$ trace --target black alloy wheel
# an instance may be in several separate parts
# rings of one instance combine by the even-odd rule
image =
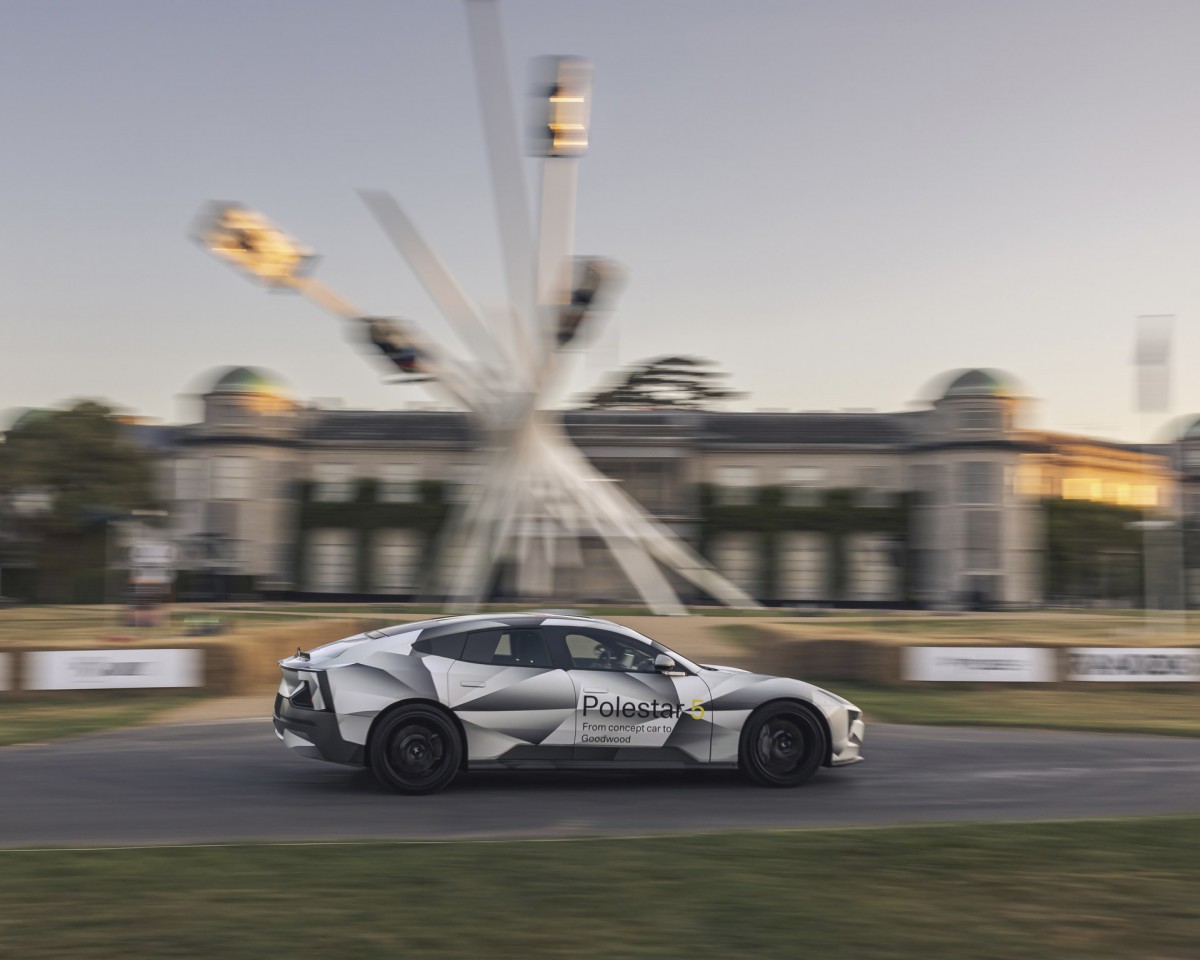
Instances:
[[[765,705],[749,717],[742,733],[739,754],[739,766],[748,777],[759,784],[777,787],[795,787],[809,780],[823,764],[828,747],[822,725],[809,710],[796,704],[777,703]]]
[[[418,705],[399,709],[385,717],[372,737],[370,752],[371,765],[377,777],[386,785],[406,794],[429,794],[443,789],[454,779],[460,767],[463,747],[457,728],[449,716],[435,708]]]

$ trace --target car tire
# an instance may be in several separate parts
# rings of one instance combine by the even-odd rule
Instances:
[[[739,751],[739,768],[752,782],[771,787],[795,787],[807,782],[819,769],[829,751],[823,726],[810,710],[798,704],[780,702],[765,705],[751,714],[742,730]]]
[[[385,785],[404,794],[430,794],[444,789],[456,776],[461,765],[463,746],[461,737],[454,721],[443,710],[420,704],[402,707],[384,717],[372,736],[370,748],[370,764],[377,778]]]

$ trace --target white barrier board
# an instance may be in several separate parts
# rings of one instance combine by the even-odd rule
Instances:
[[[6,653],[0,653],[0,691],[10,690],[12,682],[12,669],[11,671],[12,657]]]
[[[24,688],[31,690],[197,687],[203,683],[203,651],[196,649],[130,649],[114,650],[41,651],[25,654]]]
[[[1068,679],[1076,681],[1141,682],[1200,682],[1200,648],[1131,648],[1089,647],[1085,648],[1071,648],[1068,654]]]
[[[906,647],[904,666],[905,679],[914,681],[975,682],[1052,682],[1055,678],[1055,657],[1052,649],[1031,647],[921,647]]]

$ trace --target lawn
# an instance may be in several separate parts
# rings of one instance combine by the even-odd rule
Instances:
[[[1200,688],[1114,689],[1100,684],[1087,688],[1050,686],[1002,685],[991,686],[947,684],[900,687],[878,687],[851,681],[813,680],[861,706],[868,723],[877,722],[942,725],[972,725],[1022,727],[1100,732],[1140,733],[1200,737]]]
[[[198,691],[107,690],[41,694],[36,696],[0,697],[0,747],[18,744],[35,743],[109,729],[136,725],[174,708],[193,702],[206,695]]]
[[[934,960],[1195,958],[1200,936],[1195,894],[1200,885],[1200,817],[1143,820],[937,826],[737,834],[649,839],[422,844],[283,845],[0,852],[0,956],[39,958],[254,958],[292,953],[340,958],[732,958],[792,958],[820,953],[853,958]]]

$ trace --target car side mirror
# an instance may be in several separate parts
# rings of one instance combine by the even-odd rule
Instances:
[[[665,654],[661,653],[655,656],[654,665],[655,671],[661,673],[666,673],[674,671],[676,667],[676,663],[673,658]]]

